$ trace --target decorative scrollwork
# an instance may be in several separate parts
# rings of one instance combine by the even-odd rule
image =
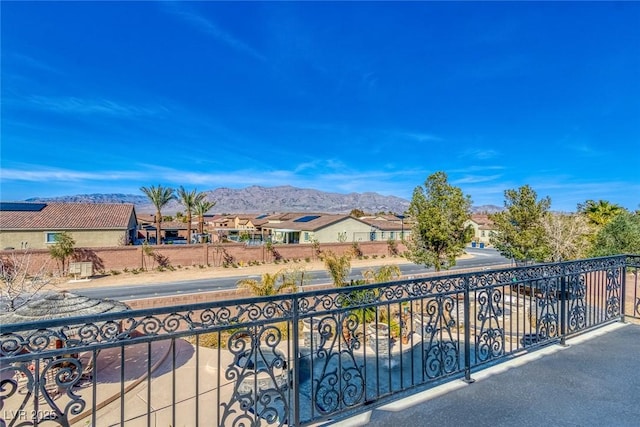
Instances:
[[[587,326],[586,309],[586,292],[585,275],[583,274],[573,275],[568,277],[567,290],[566,294],[568,301],[568,330],[571,332],[577,331],[583,329]]]
[[[226,379],[234,382],[233,394],[229,400],[221,403],[222,413],[221,421],[223,425],[245,425],[246,421],[250,425],[260,425],[265,424],[282,426],[286,424],[290,413],[290,403],[286,391],[289,387],[290,377],[286,356],[278,347],[282,340],[282,332],[274,326],[266,326],[236,331],[228,340],[228,349],[234,357],[233,363],[227,367],[225,374]]]
[[[459,367],[459,343],[454,338],[452,330],[456,326],[457,302],[451,295],[439,296],[427,301],[422,314],[414,315],[414,326],[424,338],[428,338],[428,345],[425,346],[423,364],[423,371],[426,377],[433,379],[455,372]]]
[[[535,333],[526,334],[537,341],[559,336],[560,332],[574,333],[619,317],[622,311],[622,287],[629,282],[624,270],[640,267],[640,256],[615,256],[551,264],[540,264],[500,270],[411,279],[397,282],[260,297],[100,315],[94,318],[52,319],[38,324],[0,325],[0,350],[2,378],[0,385],[0,407],[29,409],[29,405],[46,407],[62,423],[84,410],[85,403],[77,386],[82,374],[82,364],[68,353],[96,353],[106,349],[123,349],[127,346],[211,333],[224,358],[233,357],[234,362],[218,374],[229,382],[220,414],[223,425],[282,425],[291,422],[291,369],[300,365],[310,380],[301,380],[299,399],[307,399],[304,409],[310,418],[301,422],[311,424],[316,416],[326,417],[360,405],[383,394],[396,392],[395,386],[406,381],[393,374],[383,380],[378,368],[423,370],[422,381],[430,381],[461,371],[463,344],[473,355],[471,366],[505,356],[506,337],[524,332],[535,323]],[[412,316],[414,329],[387,321],[389,339],[399,329],[402,336],[410,339],[385,347],[373,342],[368,332],[383,311],[393,320],[404,309],[404,316]],[[509,322],[504,321],[509,312],[504,300],[523,290],[517,300],[530,298]],[[389,359],[407,357],[423,359],[411,364],[378,363],[386,355]],[[640,296],[627,292],[634,300],[635,315],[640,316]],[[469,342],[460,342],[460,331],[473,337]],[[559,314],[563,315],[565,329],[561,329]],[[462,315],[474,323],[464,324]],[[300,329],[299,338],[291,335]]]
[[[320,321],[321,334],[327,337],[330,324],[338,332],[332,336],[330,342],[318,349],[315,353],[321,366],[320,373],[314,380],[313,406],[322,414],[327,415],[362,403],[364,397],[365,387],[364,367],[357,364],[354,351],[360,348],[361,342],[357,333],[359,322],[358,316],[351,312],[344,312],[337,315],[325,318]]]
[[[25,425],[37,424],[53,420],[61,425],[69,425],[70,418],[81,413],[87,407],[84,399],[75,393],[74,388],[81,379],[82,363],[75,358],[69,357],[61,358],[46,358],[3,366],[0,372],[4,378],[0,384],[0,409],[5,406],[5,401],[14,396],[24,396],[17,407],[10,411],[14,414],[20,414],[33,413],[33,418],[29,424],[19,423]],[[56,401],[60,395],[66,395],[68,401],[62,409]],[[36,407],[34,400],[40,400],[38,405],[41,409],[37,411],[24,411],[28,407]],[[21,421],[15,417],[8,425],[12,426]],[[12,373],[12,378],[6,378],[4,373]],[[5,425],[3,419],[1,424]]]
[[[605,313],[607,320],[619,317],[621,312],[621,301],[620,297],[621,289],[621,278],[622,272],[621,268],[611,268],[606,271],[606,308]]]
[[[476,358],[482,362],[502,356],[504,352],[504,328],[500,321],[503,314],[503,294],[500,288],[489,287],[477,293],[476,300],[478,307],[477,319],[480,323],[479,333],[476,336]]]
[[[534,281],[532,285],[535,290],[535,294],[537,303],[537,309],[536,332],[545,338],[549,338],[557,336],[559,323],[558,309],[559,281],[562,278],[556,277],[552,277],[548,278],[544,277],[541,279]]]

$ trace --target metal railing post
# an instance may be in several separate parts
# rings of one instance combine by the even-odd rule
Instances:
[[[562,275],[560,281],[560,338],[560,345],[567,346],[566,341],[567,305],[570,299],[567,293],[566,284],[566,271],[563,265],[562,271]]]
[[[626,277],[627,265],[629,260],[626,255],[621,255],[624,259],[624,263],[622,268],[621,289],[621,305],[620,320],[622,323],[626,323],[625,315],[626,295]]]
[[[299,385],[300,377],[299,354],[299,328],[298,297],[294,294],[292,299],[293,304],[292,313],[293,351],[293,360],[292,364],[293,368],[293,384],[291,385],[293,390],[293,414],[294,426],[300,426],[300,389]]]
[[[465,365],[464,369],[465,373],[464,381],[469,384],[470,384],[476,381],[471,376],[471,332],[470,315],[471,311],[470,306],[470,285],[469,278],[467,275],[464,280],[464,321],[465,327],[464,331],[465,341],[465,359],[464,361]]]

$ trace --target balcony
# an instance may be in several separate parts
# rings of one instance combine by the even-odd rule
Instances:
[[[427,396],[462,380],[469,383],[491,371],[566,344],[599,330],[603,331],[628,318],[640,318],[639,273],[640,255],[609,257],[410,280],[346,288],[99,315],[20,324],[9,324],[0,326],[1,387],[0,402],[2,425],[40,424],[77,425],[309,425],[362,416],[375,408],[373,417],[367,421],[384,420],[385,405],[400,398]],[[419,426],[432,402],[427,401],[402,414]],[[487,393],[486,381],[480,381],[464,390]],[[599,361],[598,356],[582,353],[581,363]],[[509,418],[491,405],[486,411]],[[525,381],[537,382],[535,371]],[[516,395],[502,392],[503,401]]]

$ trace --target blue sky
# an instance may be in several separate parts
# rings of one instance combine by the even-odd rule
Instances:
[[[207,190],[222,187],[290,185],[341,193],[372,191],[407,198],[431,173],[441,170],[477,204],[504,204],[504,190],[530,184],[540,196],[551,196],[553,209],[571,211],[587,199],[604,199],[634,210],[640,205],[640,2],[491,2],[323,3],[301,2],[146,2],[2,2],[1,200],[93,193],[141,193],[138,187],[159,184]]]

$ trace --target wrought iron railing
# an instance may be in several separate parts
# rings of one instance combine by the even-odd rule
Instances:
[[[345,416],[363,409],[367,404],[387,401],[397,394],[411,392],[451,378],[471,380],[474,369],[629,316],[640,318],[638,271],[640,256],[618,256],[470,273],[266,297],[225,301],[1,326],[0,333],[1,386],[0,391],[1,425],[37,425],[50,420],[62,425],[262,425],[304,425]]]

